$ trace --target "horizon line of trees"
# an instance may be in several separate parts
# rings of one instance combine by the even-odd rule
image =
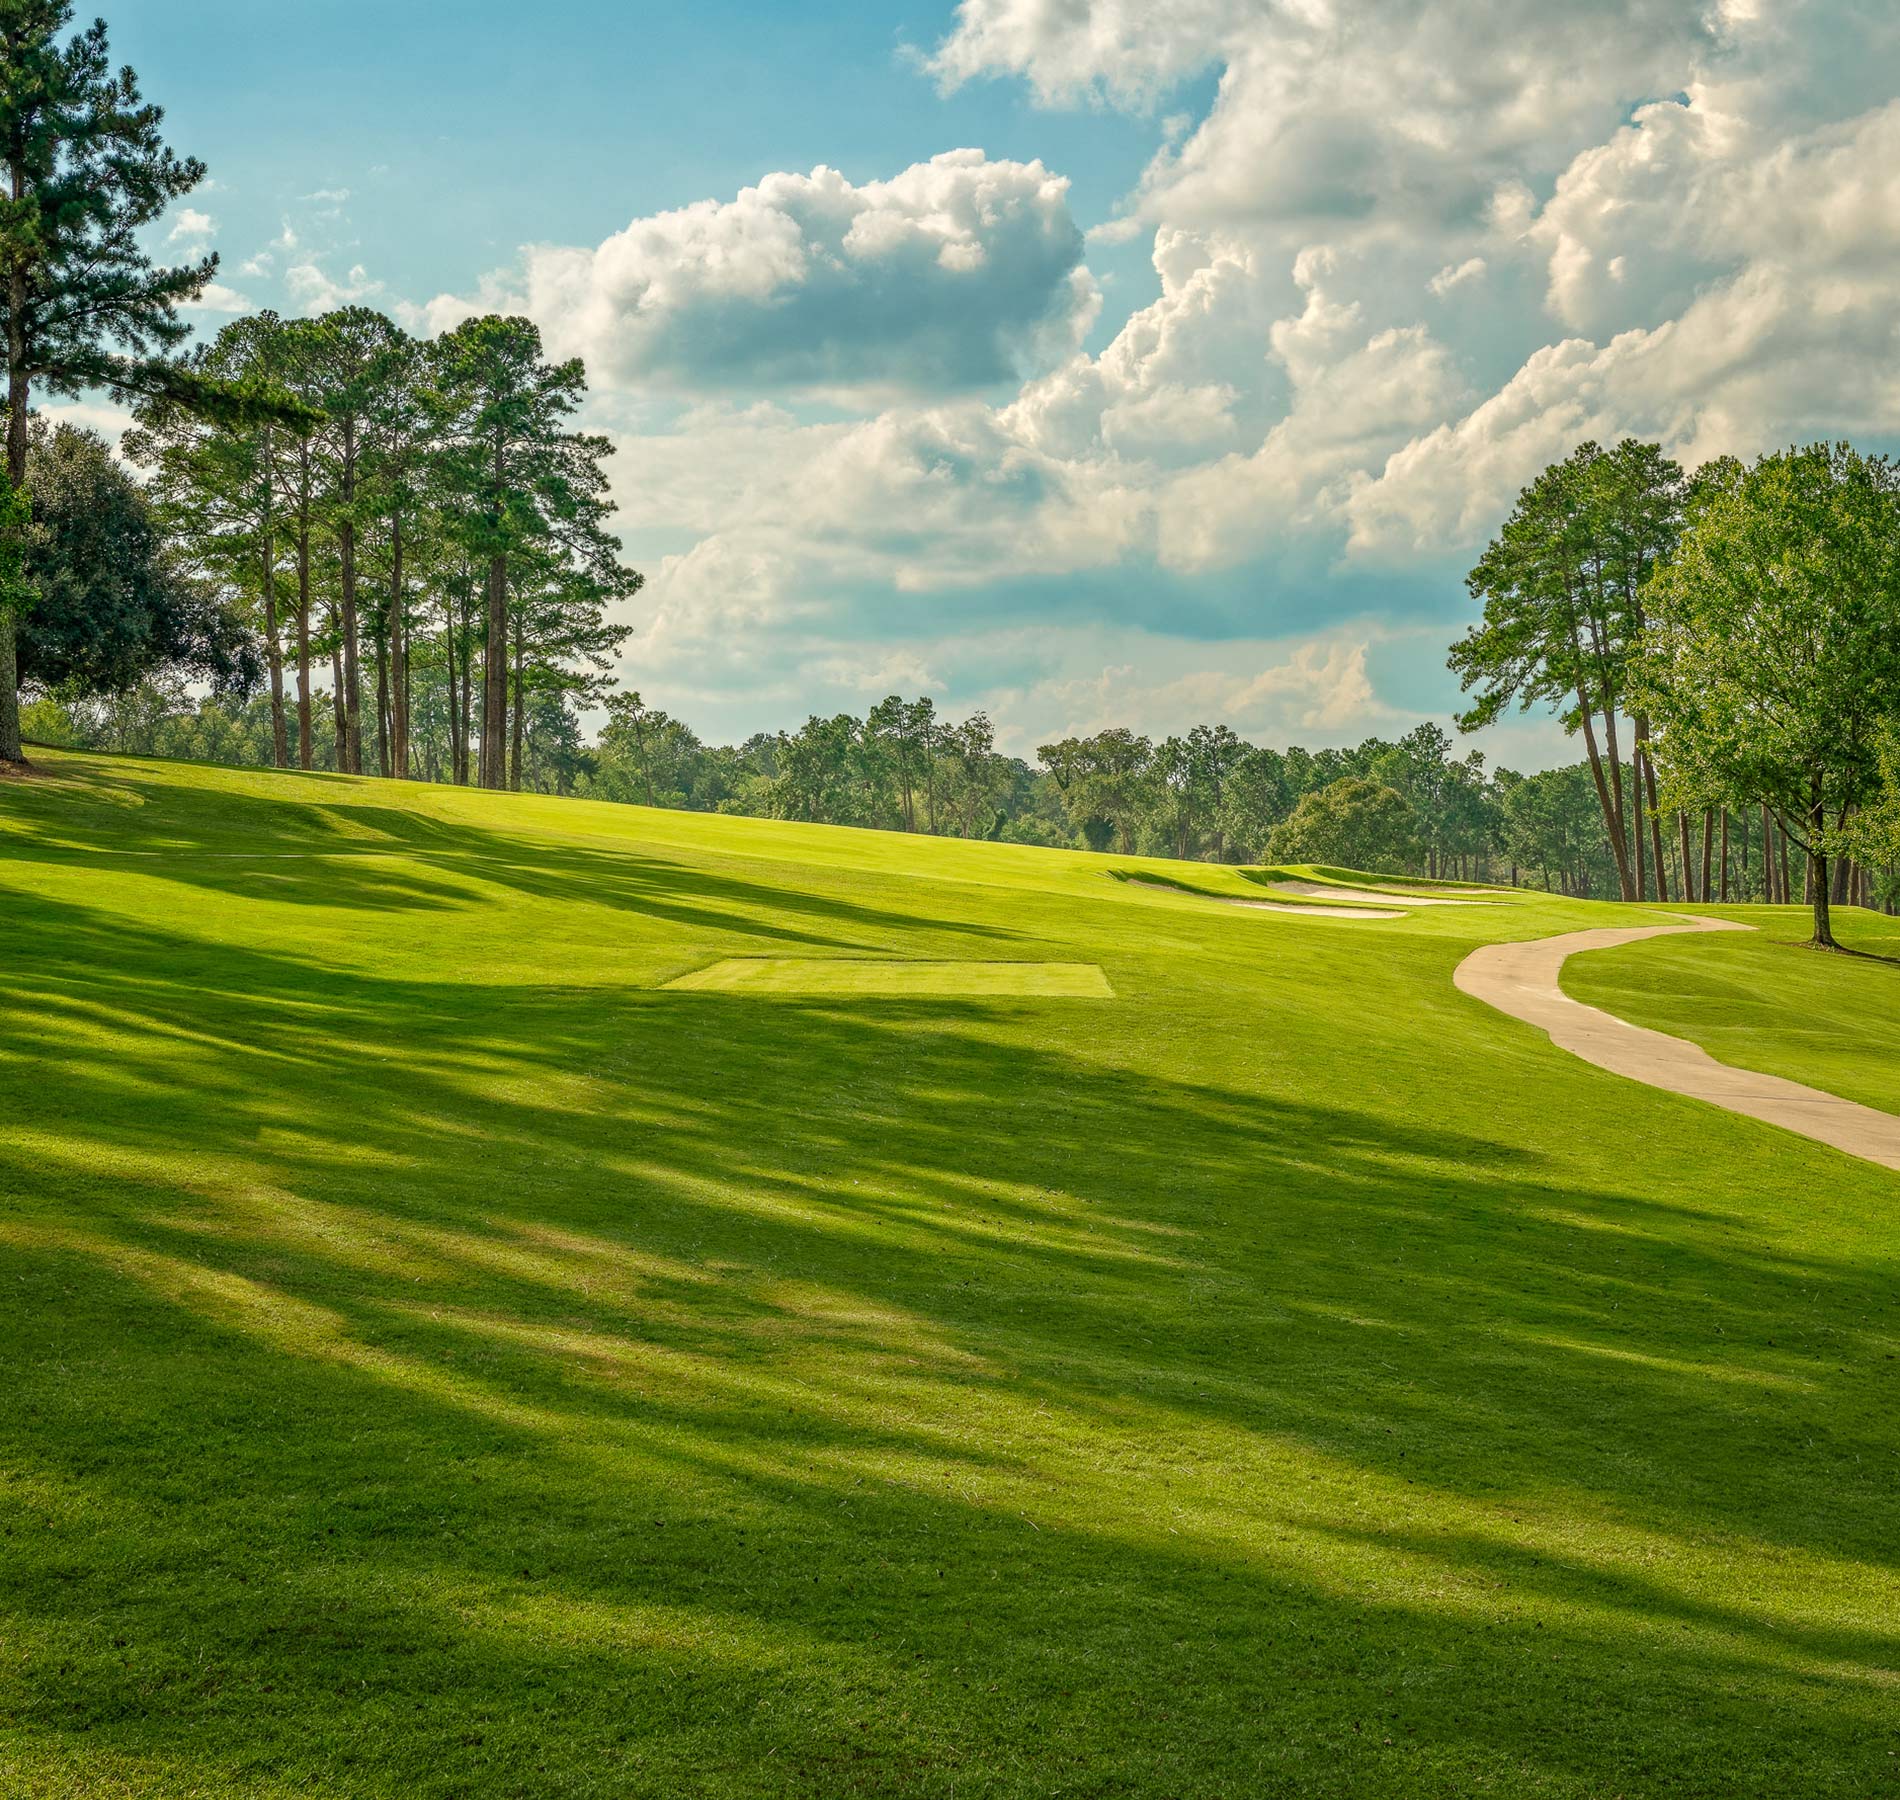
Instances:
[[[1616,898],[1620,876],[1587,762],[1525,774],[1486,767],[1481,753],[1458,757],[1444,729],[1427,723],[1394,742],[1373,737],[1352,748],[1265,748],[1218,724],[1155,741],[1122,727],[1042,745],[1034,762],[997,752],[988,717],[943,718],[930,698],[889,697],[863,715],[812,716],[796,731],[758,732],[737,745],[706,744],[686,723],[625,690],[608,696],[606,722],[591,745],[568,710],[531,735],[520,784],[531,791],[631,804],[1097,851],[1237,863],[1319,863],[1393,874],[1527,885],[1577,898]],[[176,680],[143,682],[123,695],[36,701],[26,719],[35,738],[60,745],[257,766],[270,762],[269,701],[222,698]],[[1718,807],[1662,835],[1661,893],[1714,903],[1807,901],[1808,867],[1770,816]],[[1878,857],[1835,862],[1833,903],[1894,907],[1900,900],[1900,844]],[[333,709],[318,706],[313,767],[339,770]],[[429,779],[456,779],[445,766]]]

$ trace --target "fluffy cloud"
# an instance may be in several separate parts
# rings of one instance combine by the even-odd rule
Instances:
[[[428,315],[437,326],[482,306],[512,303],[537,319],[558,351],[583,355],[597,380],[686,391],[957,392],[1014,381],[1075,349],[1095,316],[1099,296],[1083,262],[1083,237],[1069,211],[1067,181],[1034,162],[991,161],[979,150],[955,150],[885,180],[855,185],[834,169],[769,175],[728,202],[707,201],[636,221],[594,249],[541,247],[529,250],[517,277],[495,282],[474,302],[440,299]]]
[[[1892,430],[1900,292],[1900,112],[1867,71],[1895,67],[1900,19],[1838,0],[1797,0],[1773,13],[1742,0],[1595,0],[1542,15],[1533,34],[1502,0],[1309,0],[1295,6],[1200,0],[1139,9],[1120,0],[967,0],[931,65],[946,84],[1019,74],[1047,104],[1090,95],[1150,106],[1184,75],[1217,65],[1220,86],[1204,120],[1159,150],[1127,208],[1127,223],[1155,227],[1158,266],[1198,245],[1203,258],[1109,348],[1027,388],[1008,416],[1022,434],[1074,457],[1141,460],[1156,555],[1179,568],[1215,567],[1329,536],[1349,559],[1385,560],[1454,554],[1482,539],[1528,475],[1586,435],[1655,434],[1690,460],[1811,432]]]
[[[1092,89],[1126,101],[1151,102],[1181,77],[1214,64],[1222,70],[1215,104],[1194,130],[1158,152],[1135,198],[1134,217],[1144,222],[1232,226],[1245,221],[1285,234],[1475,224],[1500,180],[1553,172],[1593,136],[1615,127],[1633,100],[1673,91],[1686,64],[1713,42],[1719,29],[1700,5],[1677,0],[1577,0],[1527,16],[1517,0],[1306,0],[1284,5],[1251,0],[1186,0],[1147,6],[1128,0],[963,0],[954,30],[931,62],[941,79],[954,84],[980,75],[1021,74],[1049,101]]]
[[[436,329],[481,306],[528,310],[556,350],[588,358],[636,560],[649,571],[629,670],[667,703],[714,720],[743,693],[755,721],[905,685],[993,708],[1007,739],[1121,720],[1169,730],[1202,715],[1309,740],[1395,726],[1454,695],[1427,679],[1466,604],[1456,574],[1536,469],[1586,436],[1653,435],[1688,459],[1826,433],[1892,434],[1900,409],[1900,110],[1887,90],[1900,55],[1900,13],[1850,0],[1583,0],[1527,18],[1516,0],[967,0],[928,65],[941,85],[1020,80],[1041,105],[1107,104],[1156,121],[1154,159],[1101,235],[1150,237],[1155,282],[1101,346],[1087,335],[1100,300],[1065,181],[1043,167],[961,150],[860,185],[824,167],[638,221],[594,249],[534,248],[468,300],[443,296],[413,318]],[[1186,78],[1219,76],[1200,118],[1158,120]]]
[[[1554,321],[1590,332],[1538,348],[1498,391],[1463,417],[1448,419],[1397,452],[1356,490],[1348,506],[1354,550],[1389,557],[1483,536],[1527,476],[1584,437],[1655,436],[1691,463],[1730,449],[1746,453],[1805,435],[1891,435],[1900,407],[1900,102],[1793,136],[1759,106],[1760,90],[1709,85],[1678,101],[1648,106],[1606,143],[1578,156],[1524,230],[1522,246],[1542,262]]]
[[[1184,659],[1177,645],[1157,656],[1153,645],[1143,662],[1112,663],[1097,674],[1075,678],[1057,677],[1037,684],[1028,695],[1049,713],[1054,735],[1086,734],[1139,717],[1150,730],[1184,732],[1196,724],[1218,719],[1244,731],[1281,737],[1298,734],[1310,744],[1361,739],[1393,715],[1377,703],[1367,667],[1369,641],[1362,637],[1311,640],[1294,644],[1236,644],[1227,648],[1220,668],[1194,667],[1191,651],[1179,673],[1165,668]]]
[[[187,207],[180,210],[167,236],[167,242],[190,254],[200,253],[217,232],[217,223],[212,216],[200,210]]]
[[[372,277],[363,264],[354,264],[342,278],[334,277],[315,258],[295,262],[285,271],[284,284],[294,305],[303,313],[313,316],[342,307],[372,302],[384,295],[385,283]]]
[[[245,295],[221,283],[211,282],[199,294],[196,299],[188,303],[188,309],[206,313],[234,316],[255,311],[254,303]]]

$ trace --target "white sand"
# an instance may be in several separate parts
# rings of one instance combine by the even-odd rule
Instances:
[[[1486,899],[1417,894],[1391,889],[1345,887],[1298,881],[1281,881],[1273,884],[1273,891],[1293,895],[1343,901],[1362,896],[1369,901],[1401,904],[1407,907],[1424,907],[1497,904]]]
[[[1403,918],[1404,912],[1378,909],[1372,906],[1337,906],[1278,903],[1235,896],[1205,894],[1177,887],[1169,883],[1144,879],[1138,876],[1130,876],[1130,883],[1149,890],[1174,894],[1186,899],[1208,901],[1212,903],[1298,916],[1369,920]]]

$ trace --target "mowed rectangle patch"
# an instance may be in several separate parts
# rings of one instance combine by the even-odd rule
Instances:
[[[1100,966],[1082,963],[921,961],[842,958],[745,958],[724,960],[664,983],[666,989],[766,996],[820,996],[866,998],[1012,998],[1113,999],[1115,994]]]

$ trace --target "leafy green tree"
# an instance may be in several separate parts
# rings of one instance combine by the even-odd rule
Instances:
[[[1226,860],[1225,806],[1227,785],[1251,748],[1230,728],[1223,725],[1195,725],[1187,735],[1193,789],[1199,803],[1197,825],[1212,833],[1214,861]]]
[[[648,708],[637,691],[625,690],[606,699],[607,722],[598,737],[595,768],[587,783],[588,794],[603,799],[657,806],[683,807],[693,805],[705,760],[704,746],[688,726],[658,709]]]
[[[1472,752],[1462,759],[1453,758],[1451,738],[1436,723],[1424,723],[1393,745],[1370,739],[1353,753],[1362,773],[1403,793],[1419,818],[1428,874],[1433,877],[1451,873],[1490,851],[1497,827],[1496,802],[1489,789],[1482,752]]]
[[[163,392],[201,404],[220,404],[220,396],[172,359],[188,331],[175,309],[198,295],[216,271],[215,256],[176,268],[155,268],[141,245],[142,232],[205,176],[201,163],[176,157],[160,138],[161,111],[143,101],[131,70],[113,70],[102,20],[62,43],[73,10],[67,0],[0,0],[0,324],[6,346],[8,423],[6,477],[14,493],[27,491],[28,419],[35,395],[103,388],[120,397]],[[19,758],[17,607],[0,608],[0,762]]]
[[[629,630],[605,619],[601,589],[585,571],[578,572],[565,561],[530,550],[517,557],[510,580],[511,685],[509,787],[520,788],[530,718],[555,716],[544,709],[551,700],[558,710],[601,703],[610,692],[612,660]],[[628,571],[624,592],[637,591],[641,577]]]
[[[1215,816],[1214,797],[1192,746],[1182,737],[1170,736],[1155,747],[1149,766],[1152,791],[1145,818],[1174,858],[1186,861],[1193,856],[1199,836]]]
[[[1815,445],[1761,458],[1750,468],[1727,462],[1700,479],[1682,541],[1649,583],[1649,620],[1638,672],[1642,700],[1659,724],[1667,794],[1677,806],[1716,802],[1765,805],[1808,859],[1814,946],[1832,948],[1829,865],[1840,826],[1879,792],[1882,735],[1900,718],[1900,468],[1884,457],[1863,455],[1845,445]]]
[[[866,737],[882,747],[896,791],[901,828],[909,833],[917,830],[916,797],[919,787],[929,790],[939,733],[933,701],[926,696],[909,703],[894,694],[870,709],[866,722]],[[931,829],[935,830],[934,805],[928,815]]]
[[[384,346],[373,369],[365,412],[367,433],[362,480],[364,508],[375,521],[384,595],[377,619],[379,714],[379,740],[386,744],[379,758],[388,774],[405,779],[411,771],[412,635],[418,610],[418,576],[428,569],[431,431],[423,347],[399,333]]]
[[[31,592],[20,619],[19,678],[27,686],[105,692],[125,691],[156,670],[165,669],[239,691],[253,685],[259,673],[253,639],[214,585],[186,577],[169,552],[147,495],[96,433],[35,419],[29,438],[28,477],[35,515],[26,543],[25,573]]]
[[[322,491],[319,432],[322,420],[323,369],[320,333],[312,320],[279,323],[273,342],[274,366],[285,387],[306,409],[305,415],[287,428],[280,467],[284,499],[284,525],[289,538],[295,576],[293,632],[297,685],[298,761],[301,768],[317,767],[313,655],[317,648],[313,626],[313,603],[320,583],[314,561],[322,510]]]
[[[1495,722],[1510,705],[1549,704],[1568,731],[1581,731],[1625,900],[1642,897],[1643,821],[1648,815],[1657,872],[1663,863],[1647,756],[1648,720],[1638,711],[1631,719],[1638,789],[1633,797],[1624,793],[1618,721],[1625,707],[1628,663],[1643,626],[1643,592],[1651,572],[1674,545],[1683,503],[1682,471],[1654,445],[1626,439],[1611,452],[1589,442],[1522,491],[1515,510],[1467,578],[1469,590],[1484,606],[1483,618],[1449,654],[1465,690],[1478,689],[1476,704],[1456,721],[1467,732]]]
[[[1156,790],[1152,774],[1154,749],[1150,740],[1118,726],[1084,738],[1067,738],[1039,749],[1037,755],[1056,782],[1071,824],[1094,850],[1104,849],[1111,838],[1118,836],[1123,854],[1133,854],[1137,831],[1153,808]]]
[[[780,735],[777,748],[777,774],[773,786],[774,816],[801,821],[855,824],[863,822],[863,788],[856,765],[861,722],[846,713],[826,719],[813,715],[797,733]]]
[[[1288,818],[1270,834],[1266,854],[1276,862],[1320,864],[1376,872],[1397,873],[1415,864],[1422,852],[1417,815],[1404,796],[1388,785],[1349,775],[1303,797]]]
[[[1876,795],[1850,819],[1841,835],[1843,848],[1873,874],[1871,897],[1891,911],[1900,905],[1900,720],[1882,729],[1875,753],[1880,783]]]
[[[562,565],[573,583],[586,583],[605,602],[631,592],[638,579],[618,562],[619,542],[604,529],[609,509],[603,465],[612,448],[606,439],[565,428],[585,394],[584,368],[578,359],[554,365],[544,359],[539,331],[529,320],[491,315],[470,320],[436,341],[432,350],[438,476],[447,513],[484,574],[483,663],[479,780],[484,787],[503,788],[508,779],[509,603],[510,566],[527,556]]]
[[[948,796],[957,835],[964,837],[993,836],[1000,827],[999,804],[1012,785],[1013,775],[1009,760],[994,753],[993,728],[986,714],[979,711],[960,723],[943,729],[942,746],[948,779]]]
[[[1600,885],[1616,890],[1616,870],[1588,765],[1578,764],[1525,776],[1500,771],[1497,777],[1501,846],[1515,867],[1537,870],[1548,890],[1554,883],[1560,891],[1578,897],[1590,897]]]
[[[288,761],[278,580],[282,551],[284,487],[284,424],[274,417],[217,420],[162,396],[142,399],[135,410],[140,424],[121,441],[122,454],[149,470],[156,517],[183,568],[196,579],[224,591],[236,612],[254,615],[264,647],[268,672],[272,762],[282,768]],[[283,380],[282,321],[266,312],[226,324],[213,343],[195,351],[190,366],[206,377],[233,386],[280,388]]]
[[[1273,828],[1288,816],[1295,801],[1287,771],[1288,756],[1267,748],[1247,745],[1229,772],[1223,788],[1217,819],[1223,838],[1243,859],[1261,855]]]
[[[337,549],[337,630],[340,654],[341,729],[346,772],[362,773],[362,693],[358,569],[359,537],[370,509],[365,479],[373,419],[385,403],[384,389],[405,365],[406,339],[389,318],[371,309],[355,305],[322,316],[313,323],[304,346],[307,393],[324,415],[313,441],[321,520]]]

